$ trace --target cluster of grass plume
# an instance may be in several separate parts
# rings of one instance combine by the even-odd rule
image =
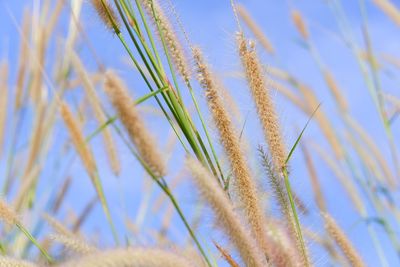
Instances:
[[[395,230],[400,224],[397,195],[399,168],[395,123],[399,112],[400,99],[387,93],[382,74],[397,65],[394,57],[377,55],[367,15],[367,3],[359,0],[362,45],[356,40],[339,0],[330,0],[326,4],[332,12],[340,33],[337,37],[351,53],[373,104],[371,108],[379,117],[386,147],[378,145],[372,133],[353,115],[354,107],[348,93],[348,86],[324,59],[314,35],[315,21],[304,15],[291,2],[288,14],[299,36],[298,45],[307,52],[317,71],[315,78],[321,80],[325,86],[312,87],[304,77],[292,72],[281,57],[281,46],[271,42],[257,20],[245,6],[230,1],[238,32],[236,36],[236,57],[241,66],[232,78],[243,80],[254,105],[236,107],[235,98],[205,60],[200,48],[192,43],[172,4],[154,0],[92,0],[85,4],[76,0],[46,1],[35,3],[32,13],[26,8],[20,25],[13,19],[20,37],[19,54],[15,75],[7,61],[0,65],[0,157],[6,168],[1,192],[11,205],[0,199],[0,243],[0,266],[13,266],[211,266],[318,266],[324,260],[340,265],[365,266],[366,255],[360,255],[350,239],[329,214],[336,204],[323,179],[332,174],[351,204],[349,208],[365,231],[381,266],[392,266],[389,249],[400,256],[400,237]],[[139,77],[133,86],[102,61],[102,54],[95,50],[97,40],[90,39],[79,13],[90,5],[99,18],[100,25],[113,35],[108,41],[121,46],[114,54],[127,54],[134,68],[128,70]],[[135,161],[142,167],[144,179],[149,179],[140,191],[141,197],[130,193],[129,200],[142,198],[136,219],[132,218],[131,205],[115,205],[115,198],[126,203],[125,197],[112,194],[115,184],[125,186],[125,173],[141,176],[136,167],[123,165]],[[292,146],[287,147],[284,135],[289,127],[282,125],[279,110],[287,110],[273,95],[277,91],[304,118],[305,124]],[[373,4],[399,25],[399,9],[390,0],[373,0]],[[111,228],[97,232],[83,225],[91,219],[97,203],[101,204],[105,219],[97,217],[96,225],[108,224]],[[94,190],[83,189],[93,197],[70,195],[70,191],[80,186],[83,174],[89,177]],[[56,34],[63,11],[69,18],[68,35],[60,41]],[[150,129],[144,111],[151,109],[162,115],[155,132]],[[288,171],[295,154],[303,155],[306,172]],[[310,121],[315,121],[316,133],[327,145],[311,138],[303,139]],[[258,123],[264,141],[256,140],[255,128],[248,136],[247,120]],[[321,93],[315,89],[329,92],[333,107],[321,107]],[[75,42],[81,38],[83,47],[89,48],[93,60],[85,60]],[[185,194],[199,191],[200,199],[194,204],[185,198]],[[71,174],[75,164],[82,165],[86,173]],[[214,225],[206,223],[209,213],[204,204],[210,207]],[[300,191],[298,184],[309,181],[309,189]],[[318,223],[310,223],[305,218],[324,223],[324,229],[317,228]],[[327,257],[321,260],[315,252],[322,249]],[[250,115],[243,120],[242,109],[251,109]],[[243,29],[251,32],[256,40],[251,42]],[[267,144],[267,150],[260,144],[255,154],[254,142]],[[94,231],[99,245],[88,238]],[[106,242],[108,234],[114,238],[114,245]],[[103,165],[99,154],[103,154],[109,163]],[[89,71],[91,63],[97,64],[97,71]],[[58,47],[56,56],[52,55],[52,45]],[[182,190],[187,183],[191,185],[187,193]],[[97,136],[102,136],[104,143],[97,143]],[[391,160],[386,159],[386,149],[390,152]],[[108,173],[120,177],[111,180]],[[262,52],[266,52],[269,60],[265,61]],[[179,167],[186,171],[174,174]],[[149,91],[141,96],[142,87]],[[171,135],[163,135],[166,127]],[[179,41],[183,35],[187,43]],[[55,233],[48,233],[48,225]],[[186,58],[190,50],[192,59]],[[121,217],[126,228],[121,226]]]

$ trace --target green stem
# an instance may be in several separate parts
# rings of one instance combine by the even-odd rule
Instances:
[[[289,200],[291,207],[291,208],[295,222],[296,230],[300,245],[302,257],[303,257],[303,263],[307,265],[305,266],[310,266],[309,262],[306,248],[301,229],[300,223],[296,209],[294,200],[293,198],[289,179],[288,174],[286,167],[284,167],[282,172],[284,177],[285,186]]]
[[[20,231],[38,248],[42,254],[47,260],[50,263],[54,262],[53,261],[52,257],[47,253],[45,249],[43,249],[37,241],[24,226],[19,223],[17,223],[15,224]]]

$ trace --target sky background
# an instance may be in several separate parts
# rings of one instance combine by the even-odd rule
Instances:
[[[329,66],[350,104],[350,112],[371,135],[389,161],[390,156],[382,125],[353,55],[340,38],[338,25],[327,1],[318,0],[304,1],[253,0],[239,2],[245,6],[277,50],[276,56],[270,56],[258,45],[258,51],[263,64],[279,67],[288,71],[312,87],[322,103],[322,109],[328,114],[337,132],[344,133],[334,103],[315,63],[308,52],[300,44],[300,38],[290,19],[290,10],[297,9],[303,14],[309,27],[311,38],[320,54],[325,65]],[[241,70],[235,42],[236,23],[228,0],[213,1],[209,0],[197,1],[171,0],[189,37],[191,43],[201,47],[208,61],[237,101],[243,116],[248,119],[243,134],[249,139],[253,153],[258,144],[264,144],[245,81],[236,77],[231,77],[233,73]],[[124,220],[126,215],[139,225],[139,229],[148,235],[130,238],[139,244],[148,244],[151,239],[150,231],[157,228],[167,208],[165,203],[159,214],[153,214],[150,208],[146,214],[141,212],[158,198],[160,193],[122,144],[118,145],[123,167],[120,177],[115,178],[108,168],[102,147],[101,138],[94,138],[92,145],[109,200],[121,234],[125,232]],[[75,153],[63,154],[64,141],[67,137],[64,126],[60,122],[55,129],[51,151],[41,178],[38,210],[42,209],[48,198],[52,198],[50,191],[61,184],[66,175],[73,176],[73,184],[58,218],[64,219],[70,211],[79,212],[94,195],[90,182],[79,160],[75,159]],[[314,159],[327,201],[329,210],[353,241],[369,266],[380,266],[366,229],[365,223],[361,223],[348,198],[329,169],[318,157]],[[91,44],[104,65],[115,70],[124,78],[135,98],[147,93],[145,86],[129,63],[127,56],[117,38],[104,28],[88,2],[84,1],[81,19]],[[24,6],[32,7],[32,1],[13,0],[0,0],[0,58],[10,63],[11,83],[15,80],[15,71],[17,64],[20,38],[15,23],[20,23]],[[400,57],[399,28],[368,0],[366,2],[369,30],[376,55],[384,53]],[[299,149],[294,155],[291,165],[291,177],[294,189],[312,212],[302,218],[302,222],[307,226],[321,233],[321,221],[314,202],[307,171]],[[307,117],[274,90],[274,97],[288,148],[293,144]],[[357,44],[363,47],[359,1],[343,1],[342,5]],[[100,243],[107,248],[112,242],[99,204],[83,227],[90,236],[99,232],[107,237]],[[176,190],[177,195],[188,215],[192,214],[197,201],[189,176],[185,176]],[[172,135],[164,120],[158,115],[146,114],[147,123],[161,146],[165,148]],[[86,43],[79,39],[76,48],[82,60],[89,70],[95,71],[97,67]],[[171,182],[182,167],[183,152],[178,145],[169,166],[170,174],[166,179]],[[379,227],[374,227],[381,239],[391,266],[400,265],[399,260],[389,242]],[[199,233],[205,243],[211,244],[208,232],[213,226],[211,213],[205,211]],[[312,140],[329,149],[316,124],[312,122],[305,135],[305,140]],[[170,237],[182,243],[187,233],[175,214]],[[381,74],[384,90],[398,96],[399,80]],[[326,256],[317,246],[311,244],[316,266],[329,266]],[[65,9],[57,27],[61,39],[67,30],[69,9]],[[49,47],[47,71],[51,72],[54,65],[50,62],[58,57],[56,41]],[[30,115],[27,108],[26,113],[27,126],[21,131],[21,136],[28,136]],[[88,122],[84,132],[89,133],[96,128],[95,122]],[[205,109],[204,100],[198,86],[195,91]],[[73,101],[80,93],[67,93],[67,99]],[[393,128],[395,135],[399,134],[398,122],[394,121]],[[5,172],[5,157],[0,162],[0,171]],[[243,25],[247,36],[253,37],[250,31]],[[7,134],[7,140],[11,140],[11,130]],[[164,6],[168,8],[170,4],[166,0]],[[399,7],[400,1],[392,0]],[[221,234],[216,233],[212,236],[218,238]],[[8,125],[14,122],[9,118]]]

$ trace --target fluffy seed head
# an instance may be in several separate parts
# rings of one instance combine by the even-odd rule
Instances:
[[[92,154],[87,145],[79,123],[77,119],[74,116],[68,105],[64,102],[61,102],[60,108],[60,112],[66,126],[69,132],[71,139],[87,171],[91,177],[94,175],[96,167],[95,166],[95,162]]]
[[[54,234],[49,237],[55,242],[63,245],[68,249],[79,254],[85,254],[94,253],[98,251],[95,247],[92,246],[87,244],[86,242],[79,238],[69,235],[58,234]]]
[[[47,221],[47,222],[51,227],[51,228],[59,234],[66,236],[70,236],[71,237],[75,235],[68,229],[59,221],[50,215],[46,213],[41,216]]]
[[[327,213],[323,213],[322,215],[325,223],[325,228],[332,238],[340,248],[345,255],[347,259],[351,264],[351,266],[357,267],[361,267],[365,266],[365,265],[362,259],[351,243],[346,235],[331,216]]]
[[[215,245],[218,250],[227,263],[232,267],[240,267],[238,263],[234,260],[228,251],[223,248],[215,242],[214,243]]]
[[[17,214],[9,206],[4,200],[0,199],[0,220],[4,222],[9,225],[13,225],[20,222],[19,221]]]
[[[175,66],[175,67],[184,80],[187,81],[190,79],[190,70],[187,58],[185,56],[183,47],[180,42],[174,30],[170,21],[163,11],[159,4],[157,0],[141,0],[142,3],[148,15],[153,19],[157,29],[160,39],[163,38],[170,54],[171,59]]]
[[[33,263],[18,259],[13,258],[6,256],[0,256],[0,266],[13,267],[37,267],[37,265]]]
[[[265,139],[269,146],[275,170],[279,173],[285,167],[286,155],[286,149],[281,135],[280,128],[274,105],[270,95],[270,92],[265,83],[265,75],[263,74],[263,70],[256,54],[254,47],[250,44],[249,48],[243,34],[238,33],[238,45],[239,53],[251,92],[263,130]]]
[[[117,15],[108,1],[109,0],[91,0],[91,3],[99,17],[103,22],[106,27],[111,31],[118,33],[119,33],[120,24]]]
[[[138,150],[140,155],[144,161],[156,176],[164,176],[166,173],[166,169],[164,159],[155,144],[156,143],[146,128],[125,86],[123,83],[115,74],[109,72],[106,74],[105,89],[110,99],[112,104],[116,110],[121,121],[128,133],[132,142],[133,142]]]
[[[192,158],[188,158],[186,161],[186,165],[190,170],[196,184],[200,191],[203,198],[210,204],[214,211],[219,225],[231,239],[238,250],[246,266],[265,266],[266,263],[263,254],[253,241],[253,237],[248,233],[235,212],[232,205],[224,192],[218,184],[215,179],[198,161]]]
[[[294,24],[301,36],[306,40],[309,38],[309,33],[306,25],[301,14],[298,10],[293,10],[291,13],[291,17]]]
[[[200,49],[194,47],[193,54],[198,75],[198,79],[205,92],[207,103],[211,112],[214,122],[219,133],[220,139],[232,168],[232,172],[235,178],[235,183],[240,200],[246,214],[246,218],[250,224],[253,234],[265,253],[270,256],[279,256],[271,251],[273,246],[267,236],[265,226],[265,219],[257,195],[256,186],[250,175],[250,171],[247,165],[240,146],[238,138],[227,112],[223,106],[222,101],[218,93],[218,87],[209,69],[202,56]]]
[[[99,125],[103,125],[108,121],[105,115],[101,105],[100,100],[94,86],[78,56],[74,53],[72,53],[71,56],[72,63],[76,70],[79,77],[82,81],[84,89],[92,109],[97,120]],[[105,146],[107,156],[109,160],[110,166],[116,176],[120,171],[120,163],[112,135],[109,127],[107,127],[102,130],[103,141]]]
[[[96,253],[92,253],[79,259],[73,260],[60,265],[60,267],[73,267],[77,266],[92,267],[140,267],[144,266],[149,267],[157,267],[161,266],[168,267],[193,267],[194,265],[185,258],[173,253],[158,249],[132,248],[126,249],[118,249],[100,252]]]

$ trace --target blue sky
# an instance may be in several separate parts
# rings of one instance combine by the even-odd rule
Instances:
[[[329,115],[339,133],[343,132],[334,104],[316,65],[307,51],[299,45],[300,38],[290,19],[290,8],[296,8],[302,12],[310,29],[311,37],[325,63],[333,72],[351,105],[350,112],[371,134],[377,144],[385,153],[386,158],[390,159],[387,143],[379,118],[355,60],[338,35],[338,27],[333,14],[325,1],[297,1],[254,0],[239,2],[246,7],[274,45],[278,56],[272,57],[259,47],[259,54],[263,63],[267,65],[280,67],[292,73],[312,87],[322,102],[322,107]],[[194,1],[172,0],[191,42],[201,47],[213,68],[224,80],[225,84],[238,102],[243,115],[249,117],[244,133],[250,139],[253,149],[259,143],[263,143],[257,119],[244,81],[229,76],[229,72],[241,70],[235,44],[235,33],[237,29],[229,1]],[[124,167],[120,178],[115,179],[107,168],[106,158],[100,154],[101,140],[98,138],[93,141],[93,149],[98,153],[96,157],[105,183],[111,204],[118,207],[113,212],[118,221],[119,227],[123,225],[122,211],[128,210],[128,216],[135,218],[140,207],[140,202],[145,197],[141,192],[146,185],[144,173],[121,145],[120,152]],[[117,38],[108,32],[102,25],[86,0],[83,6],[82,20],[90,41],[104,64],[115,69],[127,82],[135,98],[147,92],[142,82],[138,80],[136,71],[127,64],[127,56]],[[322,161],[316,158],[315,162],[318,167],[318,173],[328,200],[329,210],[348,233],[364,257],[369,266],[380,266],[368,236],[365,225],[355,227],[358,218],[341,188],[337,186],[336,179]],[[19,46],[19,36],[11,15],[19,22],[24,5],[32,2],[19,0],[0,0],[0,57],[8,60],[14,78]],[[399,29],[368,0],[366,4],[370,34],[373,40],[373,46],[377,54],[384,53],[400,56],[399,43]],[[64,217],[69,209],[81,210],[83,206],[94,194],[91,190],[90,183],[79,161],[75,160],[71,167],[63,166],[74,178],[74,185],[68,196],[69,206],[64,207],[60,218]],[[292,144],[307,118],[279,94],[275,94],[276,104],[288,146]],[[294,187],[301,195],[304,202],[314,210],[315,206],[306,168],[299,150],[294,156],[292,163],[292,176]],[[358,1],[343,1],[342,5],[357,43],[363,47],[360,15]],[[160,117],[148,115],[148,124],[164,147],[170,131]],[[190,189],[189,177],[185,177],[184,183],[177,189],[180,200],[184,203],[185,211],[190,213],[197,198]],[[107,232],[99,205],[83,228],[92,234],[97,231]],[[51,158],[43,175],[43,184],[40,190],[44,193],[61,182],[62,176],[52,179],[51,167],[54,162]],[[77,48],[83,61],[89,70],[96,70],[96,65],[85,43],[79,42]],[[396,265],[400,264],[388,242],[377,226],[378,233],[382,239],[389,261]],[[321,230],[319,214],[315,211],[302,219],[306,225]],[[305,139],[324,143],[315,124],[311,124],[305,135]],[[53,142],[52,156],[57,157],[62,145],[56,142],[67,138],[61,127],[57,132],[57,136]],[[160,217],[146,214],[142,228],[147,230],[158,226]],[[382,75],[386,91],[396,95],[399,83]],[[178,148],[177,157],[171,167],[172,173],[167,179],[172,180],[174,173],[178,172],[183,153]],[[64,34],[68,26],[66,22],[67,12],[64,12],[58,27],[59,31]],[[201,226],[201,233],[206,233],[211,225],[211,214],[206,214],[205,224]],[[317,266],[326,266],[323,255],[316,255]],[[174,221],[181,233],[186,234],[176,215]],[[50,47],[50,59],[55,57],[55,44]],[[160,192],[154,188],[150,197],[153,201]],[[395,134],[399,134],[398,123],[393,126]],[[94,129],[95,125],[89,123],[87,131]],[[202,100],[201,91],[197,90],[197,94]],[[251,34],[245,27],[245,32],[252,38]],[[204,234],[203,238],[208,241],[208,236]],[[316,248],[316,254],[321,252]]]

